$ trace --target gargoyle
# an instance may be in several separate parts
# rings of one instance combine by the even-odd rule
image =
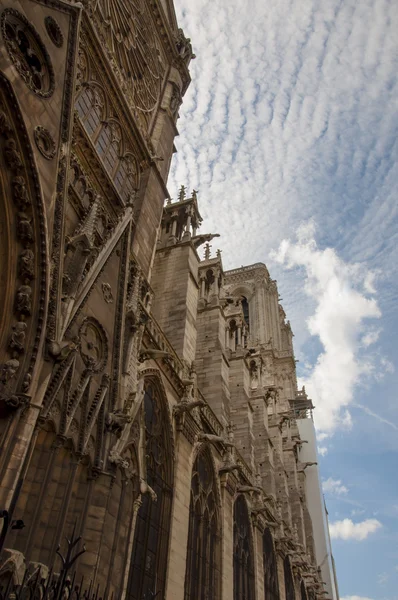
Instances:
[[[202,400],[199,400],[191,402],[185,401],[183,401],[173,407],[173,413],[175,414],[179,414],[187,412],[191,412],[194,408],[204,406],[206,403]]]
[[[150,485],[144,479],[140,479],[140,493],[143,495],[149,493],[153,501],[156,502],[157,500],[157,495],[156,493]]]
[[[222,465],[219,469],[219,474],[222,475],[220,474],[230,473],[237,470],[241,471],[241,466],[237,464],[224,464],[226,465]]]
[[[240,493],[252,493],[250,492],[258,493],[262,493],[263,491],[261,487],[257,486],[250,486],[246,485],[248,486],[242,486],[237,489],[237,492]]]
[[[221,443],[228,447],[234,447],[234,443],[227,440],[221,436],[211,434],[203,433],[199,433],[198,437],[198,441],[206,441],[212,444]]]
[[[220,237],[220,234],[201,234],[203,235],[198,235],[192,238],[192,242],[195,248],[199,248],[202,245],[207,242],[207,243],[211,241],[213,239],[217,237]]]
[[[148,360],[152,359],[156,360],[161,358],[168,359],[172,358],[172,357],[169,352],[155,349],[144,349],[141,353],[139,357],[139,362],[142,363]]]
[[[122,431],[126,424],[131,422],[131,416],[123,412],[123,411],[119,409],[108,414],[107,420],[106,424],[109,431],[111,431],[120,437]]]

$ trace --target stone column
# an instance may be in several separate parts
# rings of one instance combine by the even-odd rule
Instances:
[[[228,349],[229,347],[230,330],[228,326],[225,331],[225,348]]]
[[[138,512],[142,504],[142,498],[140,494],[134,502],[133,507],[133,512],[129,540],[126,555],[128,557],[125,564],[122,585],[119,596],[120,600],[124,600],[126,596],[127,589],[129,576],[130,566],[134,541],[135,529]]]
[[[240,324],[237,329],[237,346],[242,346],[242,328]]]

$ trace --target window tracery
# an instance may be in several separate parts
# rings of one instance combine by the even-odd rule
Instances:
[[[38,34],[26,18],[16,10],[11,8],[8,8],[3,11],[1,18],[1,27],[2,33],[9,56],[19,74],[29,88],[38,95],[42,97],[47,98],[51,96],[54,90],[55,84],[54,73],[50,58]]]
[[[101,159],[108,173],[112,177],[118,167],[120,155],[121,135],[120,129],[118,125],[112,122],[104,123],[95,145],[97,152]]]
[[[216,484],[213,466],[207,452],[201,452],[194,462],[192,475],[187,560],[185,579],[185,600],[217,600],[219,596],[219,583],[220,579],[219,566],[219,542],[220,538],[219,525],[219,519],[216,500]]]
[[[172,459],[167,430],[168,418],[157,387],[151,382],[146,388],[144,399],[144,412],[146,443],[145,448],[148,485],[156,492],[157,500],[153,500],[150,494],[142,495],[142,505],[138,511],[127,592],[127,599],[132,600],[141,600],[145,598],[163,597],[165,593],[168,542],[171,514],[172,486]]]
[[[76,103],[76,109],[79,115],[81,121],[90,137],[94,138],[98,131],[104,116],[104,108],[105,104],[103,95],[101,90],[94,86],[86,85],[78,97]]]
[[[234,600],[254,600],[254,566],[252,546],[252,540],[249,515],[246,503],[243,496],[239,496],[234,505],[233,562],[234,584]]]
[[[263,538],[263,554],[264,576],[264,584],[265,600],[279,600],[279,590],[276,559],[271,532],[268,528],[264,531]]]
[[[115,185],[121,197],[124,201],[128,201],[132,197],[133,197],[138,187],[137,168],[135,159],[130,155],[123,157],[121,161],[114,180]]]

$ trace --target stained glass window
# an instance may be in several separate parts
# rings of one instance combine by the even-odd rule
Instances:
[[[107,171],[112,178],[119,165],[120,155],[120,147],[121,135],[119,126],[114,123],[105,123],[103,126],[96,142],[96,149]]]
[[[216,499],[216,486],[213,466],[208,452],[203,452],[196,458],[193,468],[191,484],[191,494],[187,562],[185,578],[185,600],[218,600],[219,596],[220,574],[219,569],[220,555],[220,542],[219,517]]]
[[[246,502],[243,496],[239,496],[234,504],[233,563],[234,585],[234,600],[254,600],[254,566],[252,544],[252,539],[249,514]]]
[[[90,137],[94,137],[100,126],[103,118],[104,106],[104,102],[102,92],[98,89],[94,87],[86,86],[78,97],[76,104],[76,109],[85,128]]]

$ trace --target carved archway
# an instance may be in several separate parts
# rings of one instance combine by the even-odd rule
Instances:
[[[0,73],[0,208],[2,216],[0,228],[0,417],[27,403],[39,351],[43,338],[43,329],[46,313],[47,270],[46,265],[46,242],[44,208],[41,196],[39,181],[26,128],[13,91],[7,78]]]

